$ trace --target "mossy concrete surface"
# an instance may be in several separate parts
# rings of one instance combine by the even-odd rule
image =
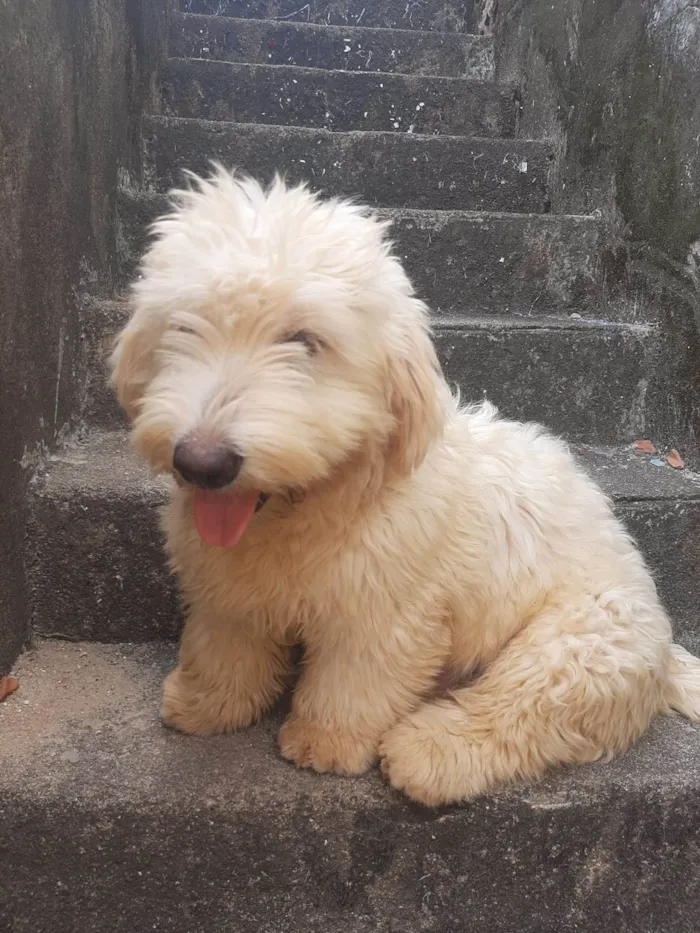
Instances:
[[[561,146],[558,177],[551,193],[554,209],[588,213],[597,209],[618,214],[627,238],[647,243],[683,264],[693,244],[700,239],[700,6],[679,0],[561,0],[557,5],[545,0],[500,0],[497,27],[499,78],[520,80],[523,90],[522,135],[558,137]]]
[[[700,449],[700,88],[700,6],[682,0],[498,0],[495,36],[499,80],[519,83],[522,105],[519,132],[526,137],[551,139],[556,155],[549,185],[553,211],[600,215],[608,231],[608,244],[601,254],[608,289],[622,301],[645,307],[660,319],[669,356],[677,360],[692,397],[687,434],[678,441],[695,453]]]
[[[28,611],[23,559],[27,482],[42,453],[63,437],[79,417],[87,365],[82,340],[82,297],[98,288],[108,288],[116,265],[114,226],[118,169],[139,170],[138,118],[155,90],[154,78],[162,48],[164,0],[83,0],[22,0],[0,4],[0,349],[0,435],[3,447],[0,474],[3,497],[0,519],[0,673],[27,637]]]

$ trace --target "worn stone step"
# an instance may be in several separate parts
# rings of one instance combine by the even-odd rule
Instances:
[[[263,65],[174,58],[167,61],[164,68],[162,90],[162,111],[170,116],[211,120],[323,128],[330,131],[345,132],[359,130],[478,137],[513,137],[517,104],[513,89],[503,85],[457,78],[341,71],[281,65]]]
[[[410,30],[317,25],[318,24],[229,18],[218,16],[175,13],[171,16],[169,36],[169,53],[178,57],[277,65],[293,65],[350,71],[367,71],[469,78],[475,80],[491,80],[494,76],[493,44],[490,38],[450,32],[423,32]]]
[[[347,195],[380,207],[505,211],[523,213],[543,213],[548,210],[547,183],[552,154],[550,144],[539,141],[484,139],[377,132],[334,133],[321,129],[232,123],[154,116],[144,119],[144,141],[147,163],[145,181],[154,190],[163,190],[182,182],[184,168],[206,175],[214,159],[265,181],[282,171],[291,182],[308,181],[329,195]]]
[[[623,443],[648,435],[676,446],[682,446],[692,407],[689,390],[673,382],[673,364],[658,326],[649,324],[625,324],[574,318],[503,315],[484,317],[434,314],[434,343],[446,378],[461,390],[463,400],[490,399],[510,418],[538,421],[573,441],[610,444]],[[95,359],[101,358],[103,364],[94,366],[88,390],[86,420],[98,426],[111,427],[125,422],[105,383],[104,361],[114,335],[126,318],[127,308],[123,303],[101,302],[95,304]]]
[[[126,323],[130,313],[126,298],[115,300],[101,300],[93,302],[86,316],[87,322],[84,333],[87,361],[87,371],[82,415],[83,423],[95,427],[126,426],[126,418],[109,383],[109,359],[117,334]]]
[[[179,612],[173,581],[166,572],[158,523],[158,509],[167,500],[168,480],[151,477],[146,466],[132,453],[126,434],[117,432],[92,434],[81,443],[59,451],[35,481],[31,501],[27,575],[31,592],[33,630],[39,634],[100,641],[144,641],[174,638],[178,630]],[[691,650],[700,651],[700,573],[700,477],[688,470],[681,473],[636,456],[629,447],[574,446],[572,450],[613,501],[617,513],[626,523],[654,570],[662,598],[672,616],[676,637]]]
[[[469,313],[479,315],[519,313],[529,316],[578,313],[593,317],[635,314],[638,321],[648,309],[640,304],[633,309],[620,300],[607,300],[604,226],[591,216],[521,214],[400,209],[379,209],[376,214],[392,223],[391,236],[415,288],[436,314]],[[120,255],[124,279],[132,277],[148,243],[148,228],[156,217],[169,211],[168,197],[121,190],[119,198]]]
[[[501,315],[482,317],[434,314],[434,341],[446,378],[460,389],[464,400],[490,399],[510,418],[537,421],[573,440],[608,444],[623,443],[652,433],[658,440],[680,446],[691,407],[682,386],[674,385],[671,395],[671,363],[661,334],[655,325],[632,325],[573,318]],[[94,361],[87,391],[86,420],[93,425],[111,427],[123,424],[125,420],[106,384],[106,358],[114,336],[127,318],[127,305],[121,302],[99,302],[94,304]]]
[[[658,718],[634,748],[614,761],[557,771],[540,783],[521,784],[458,807],[431,810],[413,805],[384,785],[377,769],[362,777],[343,778],[297,770],[278,756],[276,735],[284,711],[269,714],[260,725],[230,736],[192,738],[162,728],[158,716],[160,682],[176,660],[168,646],[70,644],[42,641],[16,665],[21,689],[0,707],[1,915],[4,929],[25,933],[130,933],[138,931],[269,933],[452,933],[534,931],[538,933],[599,933],[603,931],[690,933],[700,910],[698,834],[700,830],[700,730],[680,718]]]
[[[474,0],[381,0],[309,0],[305,3],[300,3],[296,0],[179,0],[180,11],[209,14],[230,17],[246,17],[258,19],[276,19],[333,25],[350,25],[370,27],[469,32],[474,25]]]
[[[678,443],[691,412],[690,392],[671,382],[672,368],[660,330],[654,325],[631,325],[581,319],[518,316],[476,319],[470,316],[457,321],[454,317],[434,318],[434,340],[445,377],[460,389],[464,400],[479,400],[485,397],[497,405],[505,416],[525,421],[536,421],[574,441],[609,444],[624,443],[651,433],[660,440]]]

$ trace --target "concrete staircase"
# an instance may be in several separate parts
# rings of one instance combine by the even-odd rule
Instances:
[[[633,751],[612,763],[557,773],[541,784],[517,787],[461,807],[434,813],[414,806],[384,786],[376,772],[354,781],[296,771],[276,755],[275,734],[283,711],[240,735],[201,740],[166,732],[157,721],[159,681],[173,662],[180,610],[165,570],[156,516],[166,490],[129,451],[125,422],[104,384],[104,350],[127,312],[118,300],[92,304],[84,337],[93,363],[86,392],[84,435],[54,455],[35,481],[28,558],[36,644],[17,665],[22,690],[0,707],[0,802],[7,873],[0,885],[0,929],[21,933],[140,933],[149,929],[182,933],[334,933],[459,933],[463,931],[697,933],[700,913],[700,733],[681,719],[659,721]],[[125,280],[134,273],[149,221],[165,208],[164,193],[186,167],[203,172],[213,157],[266,179],[278,168],[331,194],[357,195],[393,220],[397,250],[434,313],[435,337],[446,375],[472,400],[487,395],[510,416],[541,421],[570,440],[582,463],[604,487],[649,559],[683,645],[700,651],[700,475],[657,464],[632,452],[635,439],[651,436],[662,449],[687,436],[689,363],[670,346],[659,311],[610,286],[610,234],[598,218],[550,213],[549,182],[554,153],[548,142],[518,139],[518,94],[495,81],[491,40],[469,34],[472,23],[458,0],[310,0],[184,0],[171,19],[161,110],[144,121],[145,177],[124,180],[120,197],[120,242]]]

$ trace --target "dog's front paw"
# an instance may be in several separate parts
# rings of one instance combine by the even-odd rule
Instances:
[[[266,707],[265,698],[244,696],[232,686],[223,685],[207,689],[194,677],[177,668],[164,680],[161,710],[161,717],[165,725],[188,734],[206,735],[237,730],[250,725],[259,719]]]
[[[317,723],[292,714],[282,727],[279,736],[280,751],[283,756],[300,767],[307,767],[319,772],[331,771],[346,775],[357,775],[367,770],[377,758],[376,743],[349,733],[329,730]]]

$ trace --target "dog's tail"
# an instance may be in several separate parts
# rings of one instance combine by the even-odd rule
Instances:
[[[700,722],[700,660],[678,645],[672,644],[666,699],[671,709],[694,721]]]

